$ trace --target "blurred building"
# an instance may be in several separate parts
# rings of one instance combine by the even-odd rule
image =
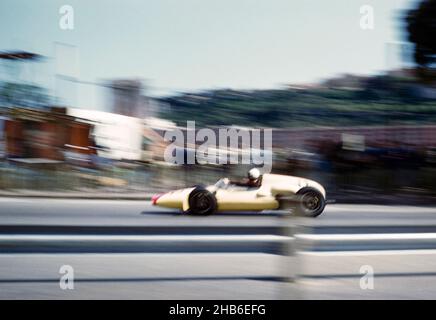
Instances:
[[[24,69],[29,69],[30,65],[43,60],[43,56],[32,52],[18,50],[15,51],[6,51],[0,52],[0,58],[3,62],[3,69],[1,75],[2,79],[0,80],[10,82],[29,82],[30,79],[22,78],[22,76],[29,76],[29,70]]]
[[[94,152],[91,147],[90,133],[93,126],[90,122],[70,116],[66,114],[66,109],[54,107],[48,110],[41,110],[22,108],[17,108],[11,109],[7,117],[4,121],[5,153],[7,158],[18,161],[21,159],[41,159],[63,161],[68,157],[87,162],[88,156]]]
[[[273,134],[273,146],[279,148],[292,148],[309,149],[315,145],[320,146],[327,144],[346,144],[351,140],[359,141],[359,143],[362,147],[369,146],[382,145],[386,146],[394,144],[405,146],[409,145],[424,148],[436,146],[436,125],[399,125],[397,126],[366,126],[344,127],[306,128],[284,129],[274,129]]]
[[[94,124],[91,135],[97,149],[97,155],[102,158],[120,161],[141,161],[146,162],[159,161],[163,161],[164,150],[169,143],[163,139],[164,131],[175,126],[173,122],[155,118],[150,118],[142,119],[135,117],[131,117],[114,113],[76,108],[68,108],[68,115],[82,119],[88,119]]]
[[[141,160],[143,132],[143,121],[139,118],[122,115],[114,113],[76,108],[68,108],[67,112],[69,116],[91,120],[94,124],[92,134],[92,138],[99,150],[98,155],[107,159],[120,160]]]
[[[131,117],[144,118],[154,116],[158,103],[145,95],[145,87],[142,81],[137,79],[118,79],[109,81],[107,85],[110,89],[109,98],[109,108],[108,112]]]
[[[35,76],[38,72],[35,71],[36,63],[45,60],[43,56],[35,53],[19,50],[15,51],[6,51],[0,52],[1,67],[0,78],[0,107],[17,107],[17,106],[33,108],[43,108],[49,102],[49,97],[45,89],[39,85],[34,80]]]

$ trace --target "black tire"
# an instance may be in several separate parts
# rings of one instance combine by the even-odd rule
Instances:
[[[217,202],[215,196],[210,192],[202,187],[197,187],[189,194],[189,205],[190,209],[189,209],[188,213],[194,215],[203,215],[201,216],[210,215],[215,213],[217,206]]]
[[[324,210],[326,202],[324,196],[317,190],[313,188],[307,187],[297,192],[297,203],[295,209],[296,214],[301,216],[308,217],[316,217],[320,215]]]

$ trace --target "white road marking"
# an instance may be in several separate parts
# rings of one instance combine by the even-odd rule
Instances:
[[[207,242],[216,242],[239,241],[244,242],[261,241],[280,242],[292,239],[290,237],[274,235],[168,235],[117,235],[40,235],[18,234],[13,234],[9,235],[0,235],[0,242],[27,241],[47,241],[51,242],[74,241],[80,242],[85,241],[138,241],[145,242],[149,241],[154,242],[171,242],[184,241]]]
[[[398,206],[386,205],[364,205],[360,204],[356,205],[338,204],[332,205],[326,205],[326,212],[333,211],[347,211],[351,213],[362,212],[382,212],[380,213],[391,212],[400,213],[409,212],[407,213],[414,212],[418,207],[420,212],[429,213],[436,213],[436,207],[419,207],[399,205]]]
[[[297,234],[294,236],[298,239],[314,241],[354,241],[377,240],[424,240],[436,240],[436,233],[386,233],[382,234]]]
[[[321,257],[326,256],[385,256],[416,255],[436,255],[436,250],[432,249],[419,249],[417,250],[381,250],[359,251],[331,251],[321,252],[301,251],[296,254],[304,256],[317,256]]]

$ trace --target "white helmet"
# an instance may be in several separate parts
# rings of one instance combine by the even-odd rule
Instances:
[[[258,179],[261,175],[260,170],[256,168],[251,168],[253,169],[250,169],[248,173],[248,177],[250,180],[254,180]]]

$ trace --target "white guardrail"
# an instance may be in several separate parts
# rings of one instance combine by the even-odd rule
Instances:
[[[217,225],[158,226],[105,228],[97,226],[90,230],[85,227],[75,226],[52,227],[48,226],[0,226],[0,252],[5,253],[128,253],[189,253],[193,252],[214,253],[245,253],[249,252],[274,254],[290,258],[281,260],[285,264],[277,266],[281,269],[270,278],[289,285],[279,287],[283,289],[279,296],[283,298],[297,298],[300,294],[297,278],[301,274],[298,252],[347,252],[368,251],[375,252],[385,250],[405,250],[436,249],[436,232],[431,232],[436,226],[411,226],[374,228],[370,226],[339,226],[319,226],[311,227],[298,224],[297,220],[290,218],[281,218],[276,225],[264,227],[260,226],[233,225],[227,228]],[[363,233],[368,229],[372,233]],[[414,230],[422,232],[409,232]],[[206,228],[208,234],[204,234]]]
[[[285,255],[289,252],[302,251],[402,250],[415,249],[436,249],[436,225],[372,225],[319,225],[314,221],[301,220],[286,216],[278,216],[277,223],[264,225],[250,225],[240,224],[228,226],[214,223],[181,225],[120,226],[18,225],[0,225],[0,251],[5,252],[125,252],[261,252]]]

